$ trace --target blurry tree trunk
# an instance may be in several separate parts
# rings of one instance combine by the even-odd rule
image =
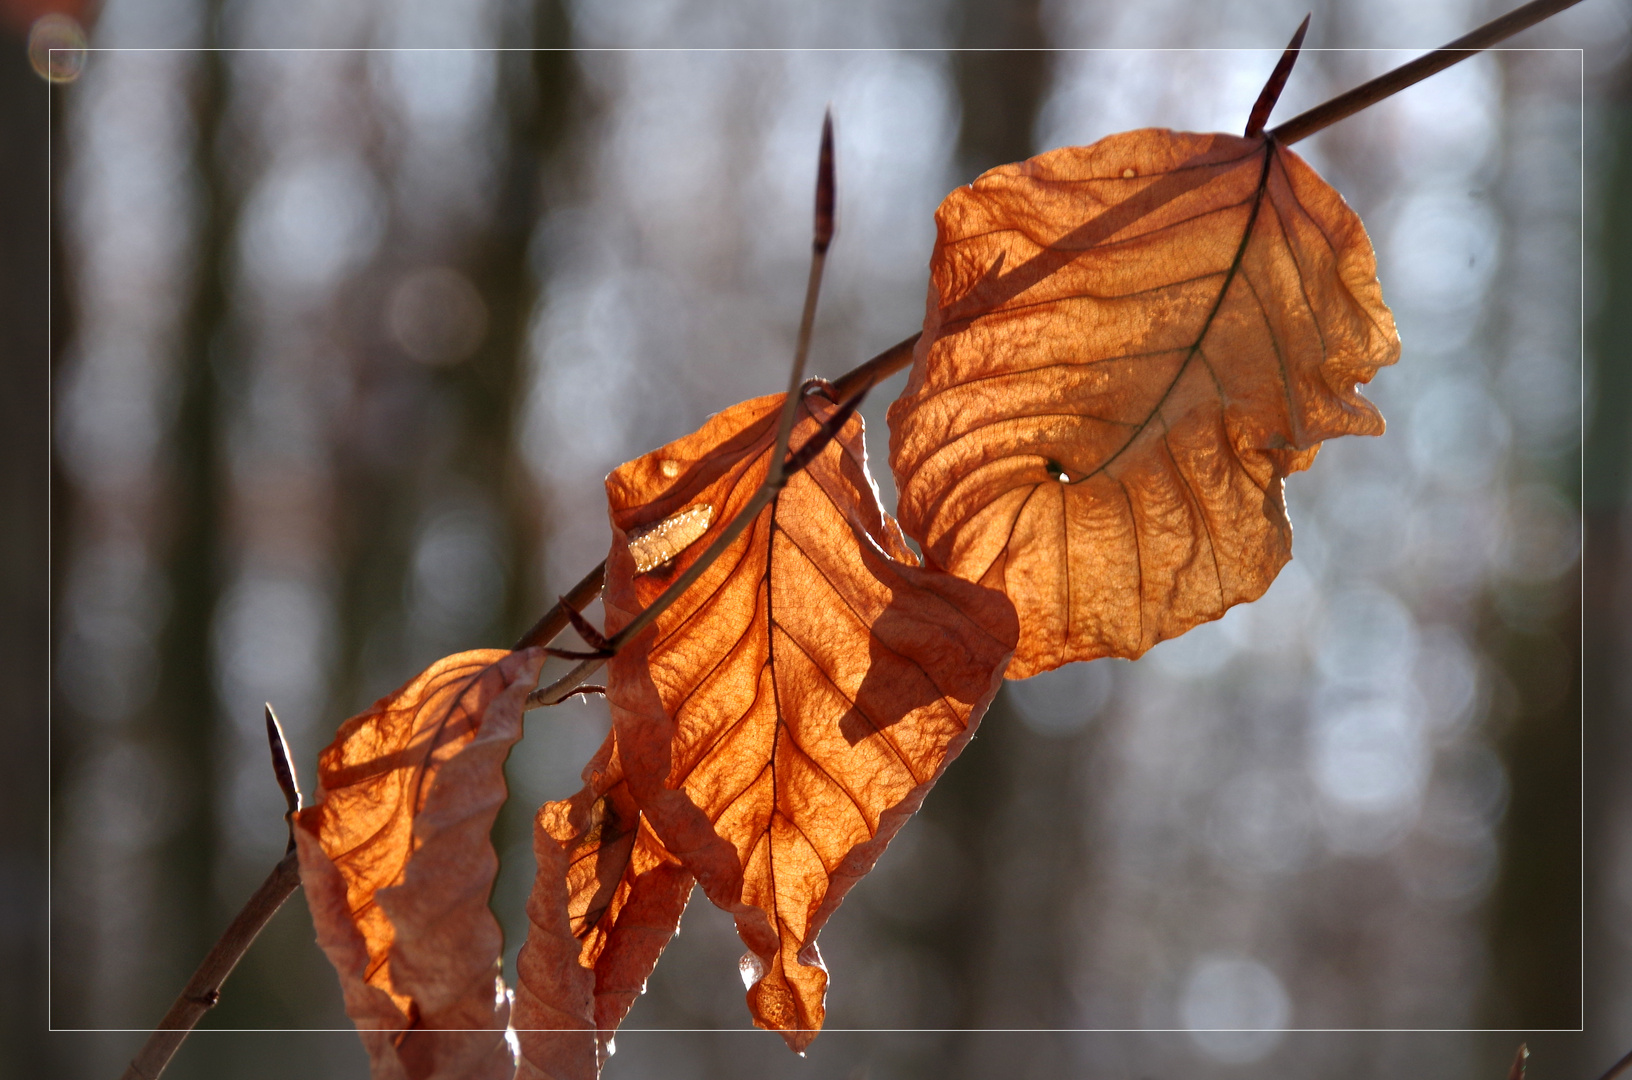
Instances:
[[[962,112],[957,155],[960,182],[968,182],[982,172],[997,165],[1025,159],[1035,153],[1032,133],[1038,110],[1049,84],[1052,67],[1051,53],[1019,51],[1048,48],[1040,19],[1041,0],[962,0],[953,6],[957,47],[972,50],[953,53],[953,66]]]
[[[1059,859],[1043,880],[1014,865],[1013,856],[1070,845],[1071,816],[1057,814],[1058,802],[1067,800],[1065,755],[1022,729],[1001,696],[984,720],[978,734],[925,803],[924,815],[958,839],[968,866],[959,900],[923,942],[955,977],[953,1026],[969,1029],[994,1026],[1028,1015],[1022,1026],[1068,1023],[1060,1011],[1061,956],[1009,955],[1003,951],[1014,943],[1001,929],[1009,921],[1054,918],[1050,883],[1074,871],[1068,859]],[[962,115],[957,157],[958,181],[967,182],[987,169],[1035,154],[1032,129],[1049,81],[1050,64],[1047,53],[1016,51],[973,51],[953,53],[953,67]],[[1036,0],[1007,5],[987,0],[964,0],[953,7],[958,47],[979,50],[1020,50],[1046,47]],[[992,1039],[964,1033],[947,1043],[950,1075],[981,1075],[998,1062],[980,1060],[979,1054],[1000,1045]],[[1010,847],[1004,840],[1034,829],[1022,844]],[[1054,804],[1037,816],[1037,800]]]
[[[231,180],[225,176],[217,153],[227,94],[225,54],[205,50],[197,56],[195,168],[201,181],[193,297],[186,306],[177,371],[178,406],[168,442],[170,471],[167,512],[161,517],[169,533],[158,536],[170,601],[159,643],[156,694],[137,726],[143,740],[163,750],[175,778],[178,826],[154,855],[163,867],[159,902],[168,955],[188,959],[204,955],[224,923],[210,890],[217,848],[217,722],[220,712],[212,671],[211,627],[221,592],[223,495],[221,470],[220,377],[236,360],[224,337],[230,316],[227,294],[234,207]],[[177,976],[185,978],[185,970],[154,976],[151,990],[154,1015],[161,1013]],[[205,5],[206,45],[213,47],[219,4]]]
[[[1584,1021],[1589,1037],[1571,1041],[1579,1056],[1573,1072],[1585,1076],[1599,1075],[1632,1041],[1632,1020],[1623,1007],[1632,991],[1632,940],[1628,933],[1628,870],[1632,868],[1632,730],[1629,726],[1628,664],[1632,657],[1632,524],[1628,511],[1632,466],[1632,312],[1625,298],[1632,294],[1632,209],[1625,196],[1632,184],[1632,66],[1623,62],[1618,85],[1612,90],[1603,128],[1605,169],[1597,189],[1603,203],[1587,243],[1596,243],[1601,305],[1590,333],[1592,420],[1585,441],[1582,712],[1585,765],[1586,1007]]]
[[[1510,782],[1510,800],[1503,831],[1502,874],[1494,895],[1492,931],[1496,999],[1489,1003],[1488,1027],[1581,1027],[1582,763],[1581,753],[1582,687],[1577,675],[1581,656],[1580,607],[1568,602],[1549,628],[1564,645],[1566,673],[1556,671],[1561,655],[1536,636],[1498,627],[1489,641],[1489,650],[1518,692],[1518,710],[1503,746]],[[1579,579],[1572,574],[1555,586],[1575,597]],[[1560,676],[1569,679],[1569,691],[1559,697],[1551,688]]]
[[[475,355],[446,369],[426,372],[396,356],[389,344],[359,346],[359,409],[369,410],[394,397],[402,402],[388,425],[371,425],[365,437],[377,445],[363,445],[354,432],[338,432],[341,658],[336,699],[345,708],[357,707],[391,687],[364,682],[372,671],[364,659],[372,638],[395,637],[404,670],[423,659],[403,656],[401,629],[408,624],[407,595],[418,527],[439,490],[453,480],[494,510],[500,522],[496,539],[507,587],[500,608],[466,647],[506,645],[543,611],[538,568],[542,510],[516,438],[529,369],[528,330],[537,290],[530,259],[532,238],[542,210],[543,167],[561,138],[573,61],[570,52],[498,53],[496,123],[501,147],[491,215],[473,240],[459,249],[431,253],[456,265],[476,286],[487,312],[487,331]],[[554,49],[566,43],[565,17],[555,0],[541,0],[530,13],[535,47]],[[431,415],[441,405],[452,405],[451,415]],[[383,248],[389,254],[396,239],[388,235]],[[363,342],[374,331],[357,328]]]
[[[1629,435],[1627,404],[1632,398],[1632,369],[1625,363],[1632,324],[1624,303],[1604,302],[1594,328],[1593,427],[1584,434],[1584,475],[1574,454],[1559,464],[1553,481],[1568,498],[1583,474],[1584,549],[1579,570],[1552,587],[1570,599],[1537,637],[1498,624],[1488,649],[1517,693],[1517,710],[1503,745],[1512,790],[1503,832],[1502,874],[1493,897],[1491,928],[1494,994],[1483,1019],[1488,1026],[1593,1027],[1591,1015],[1583,1015],[1583,932],[1583,859],[1589,896],[1605,887],[1607,823],[1617,806],[1610,763],[1625,765],[1626,746],[1614,721],[1625,706],[1614,685],[1626,616],[1613,603],[1624,591],[1624,516],[1627,496]],[[1626,296],[1632,284],[1632,221],[1624,197],[1632,172],[1627,113],[1623,104],[1605,128],[1605,156],[1612,165],[1601,187],[1600,230],[1584,239],[1596,243],[1604,297]],[[1524,78],[1524,56],[1509,59],[1509,78]],[[1583,781],[1586,785],[1585,821],[1597,825],[1599,836],[1583,835]],[[1579,1063],[1582,1073],[1596,1075],[1603,1066],[1589,1058]],[[1568,693],[1549,691],[1567,677]],[[1551,638],[1565,645],[1561,659]]]
[[[490,228],[475,260],[473,277],[488,306],[491,329],[483,349],[470,366],[465,392],[470,422],[461,451],[463,470],[491,485],[494,499],[505,515],[504,547],[509,585],[501,615],[500,643],[511,642],[554,601],[543,596],[539,554],[543,508],[519,447],[518,430],[529,374],[529,328],[537,297],[537,280],[530,262],[534,233],[543,215],[544,168],[564,138],[568,103],[573,93],[574,54],[557,50],[570,43],[566,17],[558,0],[538,0],[533,9],[533,46],[541,52],[504,54],[500,78],[508,127],[507,154],[501,175],[499,199]]]
[[[10,690],[1,720],[12,741],[0,762],[0,808],[11,825],[0,845],[0,865],[6,865],[12,897],[8,931],[0,940],[0,955],[13,974],[0,987],[0,1055],[18,1075],[62,1075],[62,1064],[40,1033],[46,1029],[49,1003],[43,975],[49,952],[44,936],[47,868],[39,842],[46,834],[46,810],[56,775],[41,768],[48,755],[48,607],[61,562],[50,561],[50,541],[64,532],[51,529],[47,501],[53,481],[49,435],[49,387],[67,333],[63,263],[43,210],[51,193],[47,141],[60,130],[60,100],[47,119],[48,86],[30,70],[23,35],[8,25],[0,34],[0,145],[7,147],[11,162],[0,173],[0,370],[7,391],[0,398],[6,444],[0,460],[0,554],[0,600],[7,616],[0,623],[0,669]],[[55,297],[48,339],[47,297]],[[54,770],[60,770],[61,756],[52,756]]]
[[[491,644],[508,646],[555,601],[543,595],[541,548],[545,509],[520,448],[519,429],[531,367],[530,326],[538,298],[538,279],[531,261],[533,235],[544,215],[545,168],[567,137],[568,107],[575,91],[576,60],[570,51],[555,51],[570,45],[570,29],[560,0],[538,0],[533,7],[533,45],[539,52],[507,54],[504,61],[518,66],[511,79],[501,74],[500,85],[514,88],[507,101],[509,152],[504,166],[500,202],[474,278],[489,306],[492,329],[467,387],[473,417],[487,416],[489,422],[472,424],[463,452],[470,474],[489,477],[495,502],[504,515],[504,545],[508,587],[501,614],[500,638]],[[535,807],[511,797],[504,806],[493,830],[496,849],[502,853],[529,839]],[[500,912],[501,920],[516,913]]]

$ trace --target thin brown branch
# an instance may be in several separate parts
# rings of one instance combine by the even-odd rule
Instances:
[[[1632,1052],[1628,1052],[1608,1069],[1599,1080],[1615,1080],[1632,1068]]]
[[[565,605],[570,605],[573,610],[580,611],[599,595],[604,583],[605,565],[604,560],[579,582],[554,606],[545,613],[511,648],[517,650],[548,644],[566,628],[570,620]]]
[[[1247,138],[1255,137],[1262,132],[1283,90],[1297,59],[1311,19],[1312,12],[1304,17],[1265,84],[1251,111],[1244,133]]]
[[[290,838],[282,859],[220,937],[123,1075],[121,1080],[157,1080],[182,1042],[209,1009],[218,1002],[222,985],[263,928],[301,882],[293,832],[295,816],[303,801],[286,739],[271,704],[265,704],[265,719],[274,775],[286,801]]]
[[[812,256],[788,390],[780,417],[769,471],[765,483],[775,493],[785,483],[784,459],[794,424],[794,417],[804,376],[827,251],[834,231],[835,182],[831,110],[824,117],[819,155],[814,218]]]
[[[781,411],[767,476],[753,498],[722,531],[698,559],[652,603],[604,645],[607,653],[614,653],[648,626],[697,580],[777,495],[786,481],[815,455],[834,432],[820,431],[802,451],[803,458],[789,461],[788,448],[796,413],[803,391],[804,376],[827,251],[834,233],[836,190],[831,110],[824,117],[819,154],[814,214],[812,256],[787,397]],[[555,705],[576,691],[577,687],[604,664],[606,657],[585,657],[563,677],[529,695],[527,709]],[[842,407],[838,422],[842,425],[866,391],[866,386]],[[571,619],[562,603],[542,620],[535,629],[549,629],[551,615],[560,610],[561,626]],[[522,641],[533,644],[533,635],[531,631]],[[604,582],[604,562],[599,571]]]
[[[841,376],[832,383],[834,395],[842,401],[864,390],[868,390],[882,380],[909,366],[912,362],[915,348],[921,336],[921,331],[899,342]]]
[[[121,1080],[157,1080],[175,1052],[208,1010],[218,1002],[222,985],[265,925],[300,884],[297,854],[292,851],[286,854],[217,941],[150,1037],[122,1075]]]
[[[648,627],[657,617],[677,600],[740,535],[760,512],[775,499],[780,489],[770,487],[768,482],[762,484],[750,501],[726,526],[699,558],[656,599],[607,643],[607,651],[614,654],[628,641]],[[583,660],[563,676],[547,686],[531,692],[526,701],[526,708],[530,709],[558,704],[573,693],[581,683],[606,663],[606,657],[596,657]]]
[[[791,476],[804,469],[819,455],[844,426],[859,407],[867,392],[863,389],[843,402],[821,425],[817,432],[801,446],[799,450],[788,454],[784,467],[786,473]]]
[[[1270,135],[1283,144],[1294,143],[1315,133],[1518,33],[1575,4],[1581,0],[1533,0],[1441,47],[1297,116],[1271,130]]]
[[[583,682],[606,664],[606,658],[596,658],[582,661],[552,683],[531,692],[525,701],[525,709],[529,710],[556,705],[577,693]]]

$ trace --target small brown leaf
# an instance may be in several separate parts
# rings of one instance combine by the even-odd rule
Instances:
[[[1291,532],[1281,495],[1284,476],[1308,467],[1324,438],[1383,432],[1383,419],[1356,387],[1399,356],[1399,338],[1376,281],[1373,250],[1357,215],[1299,157],[1271,140],[1143,129],[992,170],[947,198],[939,209],[928,310],[907,389],[889,410],[902,524],[934,565],[1006,592],[1021,614],[1021,640],[1009,673],[1017,679],[1073,661],[1111,655],[1130,657],[1263,593],[1290,555]]]
[[[693,877],[663,846],[641,816],[625,780],[612,733],[584,771],[585,787],[572,799],[544,804],[535,821],[534,844],[539,866],[534,895],[527,905],[532,928],[519,956],[515,1017],[525,1075],[553,1075],[539,1063],[581,1058],[581,1044],[543,1029],[564,1027],[582,1016],[598,1031],[603,1059],[610,1054],[612,1034],[643,989],[657,958],[675,932],[693,885]]]
[[[860,419],[852,418],[687,592],[609,663],[609,698],[628,787],[657,837],[696,877],[712,901],[733,914],[750,954],[742,961],[750,1008],[758,1025],[780,1030],[791,1047],[802,1051],[822,1024],[827,975],[816,946],[818,932],[851,886],[867,871],[968,738],[995,692],[1017,634],[1013,610],[1000,593],[919,566],[894,523],[882,511],[866,468]],[[690,566],[757,491],[766,475],[783,397],[779,395],[742,403],[715,416],[699,431],[616,470],[607,481],[614,533],[605,598],[609,631],[617,632]],[[640,573],[628,540],[641,529],[699,504],[715,508],[711,531],[651,573]],[[791,446],[802,447],[837,409],[818,392],[802,399]]]
[[[302,879],[319,942],[339,972],[347,1009],[370,1052],[372,1076],[419,1080],[479,1077],[509,1080],[515,1066],[505,1032],[510,1007],[499,977],[502,934],[487,904],[498,863],[488,835],[506,795],[502,764],[521,733],[523,701],[537,680],[544,652],[529,651],[479,650],[443,658],[399,690],[345,723],[319,760],[317,801],[298,815],[296,832]]]

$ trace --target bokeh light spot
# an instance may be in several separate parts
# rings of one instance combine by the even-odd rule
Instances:
[[[388,304],[387,321],[392,337],[410,357],[422,363],[434,365],[452,365],[469,358],[481,344],[487,328],[487,309],[474,284],[459,271],[446,267],[429,267],[409,273],[394,288]]]
[[[69,15],[58,13],[48,13],[37,18],[30,28],[27,45],[28,57],[33,70],[41,77],[52,83],[67,83],[75,81],[83,71],[87,57],[85,33],[78,22]]]
[[[1180,1002],[1180,1016],[1193,1041],[1204,1054],[1218,1061],[1237,1064],[1262,1060],[1278,1043],[1291,1014],[1289,998],[1277,976],[1258,961],[1243,958],[1212,956],[1200,959],[1188,977]]]

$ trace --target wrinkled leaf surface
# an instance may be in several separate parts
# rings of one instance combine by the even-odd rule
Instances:
[[[583,1044],[576,1035],[526,1030],[587,1026],[577,1021],[588,1016],[599,1034],[603,1059],[610,1052],[611,1036],[645,986],[658,957],[675,932],[693,885],[693,877],[663,846],[641,816],[624,777],[613,733],[584,770],[585,787],[571,799],[544,804],[535,820],[534,844],[539,874],[528,910],[531,927],[519,957],[515,1018],[524,1066],[538,1069],[533,1075],[549,1075],[547,1062],[582,1060]]]
[[[364,1038],[374,1077],[509,1079],[515,1067],[505,1033],[510,1008],[498,975],[503,935],[487,904],[498,863],[488,835],[506,795],[502,764],[521,733],[523,701],[537,680],[543,652],[531,651],[478,650],[447,657],[345,724],[320,756],[316,804],[300,812],[296,832],[304,888],[320,944],[338,970],[348,1012]]]
[[[1110,655],[1129,657],[1262,594],[1291,554],[1291,532],[1282,497],[1283,477],[1310,464],[1322,439],[1383,432],[1383,419],[1357,388],[1399,355],[1399,339],[1376,280],[1374,253],[1360,221],[1339,195],[1292,152],[1266,140],[1143,129],[992,170],[946,198],[939,210],[926,321],[907,389],[888,412],[902,527],[922,545],[929,563],[1006,592],[1020,614],[1021,638],[1009,675],[1020,678],[1070,662]]]
[[[851,885],[865,873],[969,737],[999,683],[1018,631],[1011,605],[1000,593],[918,565],[893,521],[883,514],[866,470],[860,418],[853,418],[684,596],[610,663],[609,690],[618,745],[630,790],[658,838],[695,875],[712,901],[733,914],[749,951],[742,964],[750,1008],[758,1025],[781,1030],[792,1048],[803,1049],[821,1026],[826,979],[816,935]],[[616,632],[692,563],[757,490],[767,470],[782,395],[748,401],[718,414],[696,433],[619,468],[607,480],[614,534],[605,595],[609,629]],[[639,574],[628,538],[691,507],[712,509],[711,529],[663,566]],[[818,392],[803,398],[792,446],[801,446],[835,407]]]

